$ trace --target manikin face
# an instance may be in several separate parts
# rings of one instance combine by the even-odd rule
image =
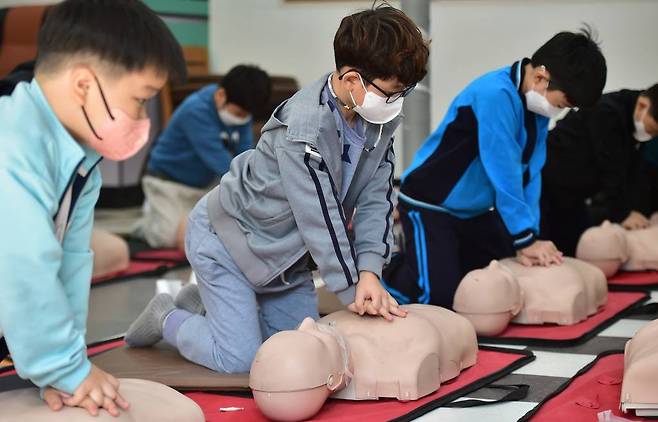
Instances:
[[[298,331],[311,335],[321,341],[325,346],[327,354],[326,359],[333,363],[331,367],[336,368],[335,373],[344,373],[345,359],[342,353],[347,353],[347,351],[343,350],[336,337],[336,333],[332,333],[330,328],[321,329],[317,323],[310,318],[306,317],[303,321],[298,329]],[[343,377],[336,383],[330,387],[333,391],[344,386],[348,380]]]
[[[261,346],[254,359],[250,373],[250,383],[258,408],[268,417],[275,420],[303,420],[311,417],[317,412],[332,393],[344,387],[347,379],[345,373],[342,349],[335,334],[325,332],[310,318],[306,318],[297,330],[286,330],[273,335]]]

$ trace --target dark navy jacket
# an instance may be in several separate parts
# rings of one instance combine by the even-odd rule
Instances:
[[[530,61],[525,59],[512,65],[486,74],[472,82],[456,97],[439,127],[425,142],[402,177],[400,200],[412,206],[448,213],[462,219],[470,218],[487,212],[493,208],[497,209],[513,239],[516,250],[532,244],[539,231],[541,180],[541,170],[545,161],[548,118],[527,111],[524,94],[519,90],[524,74],[524,65]]]

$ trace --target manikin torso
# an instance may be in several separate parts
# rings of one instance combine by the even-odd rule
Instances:
[[[33,388],[10,391],[0,394],[0,422],[39,422],[43,421],[56,422],[138,422],[147,421],[170,422],[203,422],[205,418],[202,411],[195,402],[167,386],[149,381],[132,379],[121,379],[120,393],[130,404],[129,410],[121,411],[121,415],[115,418],[102,409],[96,417],[89,415],[85,409],[66,407],[56,412],[49,409],[45,402],[40,398],[38,390]]]
[[[410,311],[406,318],[398,318],[393,325],[382,318],[362,317],[348,311],[340,311],[321,318],[318,322],[330,325],[339,331],[344,337],[349,348],[354,368],[351,383],[345,388],[333,394],[331,397],[354,400],[374,399],[386,397],[402,400],[415,400],[437,390],[441,383],[449,380],[459,375],[460,371],[475,364],[477,349],[476,335],[471,325],[467,320],[444,308],[417,304],[403,306]],[[440,374],[428,378],[426,374]]]
[[[478,334],[491,336],[496,335],[503,331],[511,321],[519,324],[538,324],[553,323],[563,325],[571,325],[583,320],[597,312],[607,301],[607,283],[604,273],[594,266],[572,258],[564,258],[563,264],[546,267],[527,267],[520,264],[513,259],[506,259],[500,262],[493,261],[487,268],[473,271],[465,276],[458,287],[454,300],[454,310],[466,317],[473,323]]]
[[[436,391],[442,382],[456,377],[460,371],[475,364],[477,353],[476,334],[470,322],[452,311],[429,305],[405,305],[409,315],[405,318],[395,318],[391,323],[380,317],[360,316],[348,311],[337,311],[315,322],[308,318],[302,324],[299,329],[277,333],[265,342],[258,351],[251,369],[250,384],[257,404],[266,416],[276,420],[300,420],[310,417],[317,412],[328,397],[356,400],[370,400],[387,397],[402,400],[415,400]],[[296,403],[305,403],[304,409]]]
[[[645,229],[633,230],[627,230],[619,225],[610,223],[606,221],[601,226],[590,228],[582,235],[577,248],[577,256],[581,259],[600,267],[609,278],[621,269],[628,271],[658,270],[658,226],[653,225]],[[654,225],[657,219],[652,219]]]
[[[595,267],[582,261],[573,258],[565,257],[562,265],[552,265],[548,267],[530,267],[522,265],[514,259],[505,259],[500,262],[511,270],[516,276],[524,293],[524,305],[518,315],[512,321],[519,324],[533,324],[554,323],[562,325],[571,325],[583,320],[597,312],[607,301],[607,281],[603,273]]]
[[[622,269],[629,271],[658,270],[658,226],[652,226],[646,229],[626,231],[626,240],[629,260],[622,265]]]
[[[658,390],[655,383],[658,378],[658,320],[655,320],[642,328],[626,343],[624,357],[624,375],[620,400],[623,411],[628,411],[627,405],[631,403],[642,404],[655,404],[658,408]]]

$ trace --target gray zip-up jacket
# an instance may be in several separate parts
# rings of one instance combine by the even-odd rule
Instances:
[[[316,82],[302,89],[276,109],[264,127],[257,147],[234,158],[228,171],[208,197],[208,212],[213,228],[236,264],[255,287],[264,287],[279,277],[283,286],[297,284],[308,279],[308,270],[315,262],[325,283],[346,304],[354,301],[354,287],[360,271],[367,270],[381,276],[382,267],[389,260],[392,246],[392,213],[396,199],[392,184],[394,168],[393,133],[400,120],[400,116],[385,125],[367,124],[366,143],[345,198],[341,203],[339,196],[342,179],[342,148],[333,114],[327,103],[322,101],[321,94],[329,75],[325,75]],[[350,220],[353,224],[354,240],[349,237],[347,228]]]

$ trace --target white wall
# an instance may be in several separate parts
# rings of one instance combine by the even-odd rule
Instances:
[[[584,21],[591,24],[598,30],[602,50],[606,57],[608,66],[608,76],[606,91],[627,88],[642,89],[658,81],[658,56],[656,46],[658,38],[658,1],[652,0],[534,0],[530,1],[512,0],[433,0],[431,11],[432,120],[434,128],[438,125],[453,98],[472,79],[487,71],[508,65],[522,56],[529,56],[555,33],[564,30],[577,30]]]
[[[321,76],[335,68],[333,53],[333,38],[342,18],[357,11],[370,8],[373,1],[321,1],[247,0],[209,0],[210,5],[209,16],[209,45],[211,68],[213,72],[224,73],[238,63],[249,63],[258,65],[274,75],[292,76],[303,86],[313,82]],[[396,133],[396,177],[403,171],[401,148],[402,133],[399,129]],[[390,1],[390,5],[399,6],[399,1]]]
[[[261,66],[270,73],[295,77],[302,86],[315,81],[318,77],[334,68],[333,51],[333,38],[342,18],[354,12],[368,8],[372,5],[372,1],[295,1],[273,0],[210,0],[209,20],[210,24],[209,45],[212,71],[224,73],[235,65],[241,63],[252,63]]]

